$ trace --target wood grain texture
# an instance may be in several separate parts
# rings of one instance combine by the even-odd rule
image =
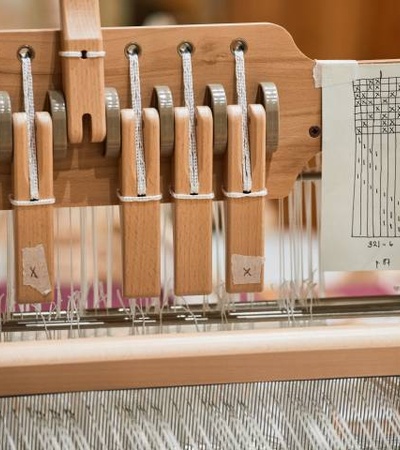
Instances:
[[[82,142],[84,134],[83,125],[83,116],[90,116],[91,142],[102,142],[106,135],[106,123],[104,101],[104,58],[85,58],[83,54],[82,57],[61,57],[64,94],[66,99],[67,109],[68,134],[70,142],[76,144]],[[66,51],[73,51],[82,52],[103,50],[103,43],[101,29],[99,4],[97,0],[61,0],[60,6],[62,35],[61,50]]]
[[[18,303],[41,303],[53,301],[54,269],[54,244],[53,205],[44,205],[42,206],[14,206],[14,236],[16,275],[16,298]],[[53,198],[53,162],[52,129],[51,119],[48,113],[36,113],[36,134],[39,188],[39,198],[44,199]],[[13,118],[14,140],[14,161],[13,165],[14,177],[14,200],[30,200],[27,150],[28,146],[27,127],[27,118],[25,113],[14,113]],[[31,277],[48,276],[50,290],[45,294],[34,288],[24,283],[24,265],[23,250],[43,245],[46,266],[45,273],[37,266],[43,262],[39,260],[31,268]]]
[[[174,242],[174,291],[176,295],[192,295],[209,294],[212,290],[212,200],[204,199],[198,200],[174,199],[174,222],[173,226]],[[199,188],[199,194],[208,194],[212,193],[213,131],[211,110],[207,106],[196,107],[196,140],[198,160]],[[174,179],[173,188],[176,194],[190,195],[189,153],[189,113],[187,108],[179,107],[175,109],[175,139],[174,162]]]
[[[160,201],[121,203],[122,250],[123,256],[123,292],[125,297],[148,297],[159,296],[161,291],[160,278],[160,246],[161,238]],[[159,129],[159,118],[156,110],[148,108],[143,110],[143,135],[145,158],[147,195],[151,196],[160,194],[160,152]],[[121,185],[121,192],[123,196],[138,196],[136,166],[135,135],[135,122],[136,118],[133,110],[122,110],[121,118],[122,130]]]
[[[314,139],[309,136],[309,126],[321,124],[320,90],[314,88],[312,73],[314,62],[303,55],[298,49],[289,34],[281,27],[271,24],[258,24],[236,25],[226,24],[156,28],[150,27],[103,29],[104,48],[106,52],[105,65],[105,84],[118,90],[122,108],[129,108],[129,88],[128,61],[124,54],[125,45],[133,40],[141,46],[140,66],[143,107],[150,106],[153,87],[157,85],[167,85],[171,88],[175,106],[183,105],[182,63],[177,51],[178,44],[185,40],[192,42],[195,50],[192,56],[196,105],[204,104],[205,87],[209,83],[221,83],[225,88],[228,104],[234,104],[236,100],[234,81],[234,59],[230,49],[231,42],[239,37],[247,41],[248,49],[245,56],[246,66],[247,94],[250,104],[255,101],[259,81],[274,81],[279,89],[281,117],[281,136],[279,149],[272,158],[268,180],[269,198],[283,198],[289,193],[296,178],[306,162],[320,151],[320,138]],[[103,144],[84,144],[70,145],[66,160],[55,162],[54,187],[59,206],[75,206],[117,204],[118,172],[118,162],[103,158]],[[35,58],[32,62],[36,110],[43,110],[45,106],[45,96],[48,89],[61,89],[61,62],[58,53],[61,48],[59,31],[2,31],[0,35],[0,88],[9,92],[14,112],[22,109],[20,64],[16,56],[17,49],[23,44],[29,43],[35,50]],[[11,190],[10,165],[0,165],[0,208],[9,208],[7,197]],[[162,182],[161,187],[165,201],[170,201],[169,190],[171,183],[171,160],[163,159],[161,163]],[[220,187],[222,183],[224,157],[214,160],[214,188],[217,198],[222,199]]]
[[[244,272],[238,277],[234,277],[234,271],[238,270],[233,261],[234,255],[262,258],[264,257],[265,217],[265,197],[250,197],[246,198],[226,198],[226,290],[231,293],[250,292],[259,292],[263,290],[264,274],[264,263],[259,267],[251,269],[247,264],[239,269]],[[249,105],[248,112],[248,124],[251,161],[252,183],[252,192],[265,190],[266,156],[266,120],[264,108],[260,105]],[[228,109],[228,148],[226,158],[226,167],[225,188],[227,192],[238,193],[243,192],[242,166],[242,115],[240,107],[230,105]],[[244,279],[254,277],[259,270],[260,282],[244,283]],[[234,279],[239,278],[240,283]]]
[[[0,396],[94,390],[99,390],[244,382],[400,375],[400,330],[397,324],[319,327],[187,334],[170,334],[162,336],[132,336],[121,338],[91,338],[54,341],[8,342],[2,343],[0,365]]]

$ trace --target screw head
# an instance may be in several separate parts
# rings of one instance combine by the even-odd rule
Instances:
[[[316,125],[309,127],[309,134],[312,138],[316,138],[320,136],[321,134],[321,127]]]

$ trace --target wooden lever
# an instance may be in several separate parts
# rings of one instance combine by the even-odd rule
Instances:
[[[190,295],[209,294],[212,290],[212,199],[186,199],[174,198],[174,259],[175,295]],[[196,108],[197,121],[196,134],[199,180],[199,194],[208,194],[212,193],[213,155],[213,148],[212,117],[211,110],[207,107],[203,106]],[[186,195],[190,194],[189,169],[189,113],[186,107],[175,108],[175,142],[174,165],[174,191],[177,195],[181,194]]]
[[[61,0],[62,53],[60,52],[62,59],[63,85],[67,108],[68,126],[68,134],[70,142],[74,144],[82,142],[83,138],[83,117],[89,115],[91,119],[91,142],[102,142],[106,135],[106,122],[104,102],[105,95],[103,42],[101,30],[100,13],[98,0]]]
[[[263,289],[264,273],[264,228],[265,200],[264,196],[256,197],[245,197],[239,198],[226,198],[226,290],[231,293],[250,292],[258,292]],[[249,135],[251,158],[252,184],[252,193],[259,192],[265,189],[266,151],[266,120],[264,108],[260,105],[249,105],[248,113],[249,121]],[[240,107],[232,104],[228,109],[228,146],[226,160],[226,169],[224,186],[227,193],[239,193],[243,192],[242,175],[242,128],[241,124],[242,116]]]
[[[16,297],[18,303],[41,303],[53,301],[54,260],[53,251],[54,246],[53,223],[53,204],[31,206],[27,205],[14,205],[14,231],[16,274]],[[52,125],[50,114],[44,112],[38,112],[35,117],[39,188],[39,199],[53,199],[53,148]],[[13,117],[14,151],[13,175],[14,179],[14,202],[30,202],[29,181],[29,166],[27,152],[28,145],[27,118],[26,113],[15,113]],[[36,202],[32,201],[32,205]]]
[[[161,234],[160,223],[160,201],[155,199],[149,201],[121,201],[121,213],[123,264],[123,291],[125,297],[151,297],[160,295],[160,238]],[[143,110],[143,135],[145,156],[147,197],[158,196],[160,192],[160,130],[159,117],[156,109],[148,108]],[[138,196],[135,145],[135,122],[136,118],[133,110],[127,109],[121,111],[122,135],[121,182],[121,199]]]

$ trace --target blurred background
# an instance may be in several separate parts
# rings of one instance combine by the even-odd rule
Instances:
[[[273,22],[283,26],[291,33],[300,49],[311,58],[320,59],[368,59],[387,58],[391,59],[400,57],[400,46],[397,41],[400,19],[400,2],[396,0],[300,0],[114,0],[100,0],[103,26],[120,26],[149,24],[235,22]],[[45,28],[58,26],[58,0],[0,0],[0,29],[11,28]]]

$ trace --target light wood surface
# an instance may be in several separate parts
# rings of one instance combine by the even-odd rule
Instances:
[[[176,295],[192,295],[209,294],[212,290],[212,200],[203,199],[199,200],[174,199],[174,291]],[[199,185],[199,194],[210,194],[212,190],[212,176],[213,128],[211,111],[207,106],[196,107],[196,138],[198,161]],[[174,181],[173,188],[176,194],[190,195],[189,153],[189,113],[187,108],[179,107],[175,109],[175,139],[174,162]]]
[[[226,198],[226,290],[231,293],[250,292],[259,292],[263,290],[264,272],[264,263],[259,267],[251,268],[251,263],[245,263],[240,267],[235,267],[233,257],[249,257],[258,259],[264,257],[265,215],[265,197],[249,197],[247,198]],[[260,105],[249,105],[248,112],[248,124],[251,161],[252,183],[252,192],[265,190],[266,156],[266,118],[264,108]],[[240,107],[230,105],[228,109],[228,147],[226,159],[225,191],[232,193],[243,193],[242,162],[242,115]],[[244,282],[246,278],[252,279],[258,275],[261,281],[249,283]],[[235,275],[238,270],[242,272]]]
[[[151,297],[160,295],[160,244],[161,238],[160,201],[121,203],[122,250],[123,258],[123,291],[125,297]],[[143,135],[146,170],[146,184],[148,196],[158,195],[160,191],[160,152],[159,129],[159,116],[155,109],[145,108],[143,112]],[[134,197],[138,195],[136,165],[135,138],[135,118],[133,110],[124,109],[121,116],[122,136],[121,178],[121,195]]]
[[[182,334],[135,336],[120,338],[94,338],[28,342],[2,343],[0,363],[0,396],[26,394],[94,390],[108,390],[141,387],[153,387],[280,380],[296,380],[349,377],[400,375],[400,329],[398,324],[387,325],[364,325],[275,329],[260,331],[247,331]]]
[[[102,142],[106,135],[106,124],[104,100],[104,58],[86,58],[84,52],[96,52],[104,50],[101,29],[99,4],[98,0],[60,0],[61,24],[62,33],[61,46],[61,51],[72,51],[83,52],[81,57],[69,57],[65,56],[61,58],[64,92],[67,106],[68,134],[70,142],[76,144],[82,142],[84,134],[83,127],[83,120],[84,116],[90,117],[91,142]]]
[[[14,206],[14,234],[16,277],[16,297],[19,303],[41,303],[53,301],[54,267],[54,248],[53,205],[42,205],[40,206]],[[35,119],[39,186],[39,198],[46,199],[53,197],[53,158],[52,135],[52,123],[49,114],[45,112],[36,113]],[[30,200],[27,150],[28,146],[27,127],[27,117],[25,113],[14,113],[13,118],[14,142],[14,161],[13,165],[14,179],[14,199],[26,201]],[[46,294],[32,287],[24,282],[24,261],[23,252],[27,249],[34,248],[41,244],[44,249],[44,261],[38,257],[29,267],[28,277],[40,278],[48,276],[50,290]],[[44,263],[45,267],[39,267]]]
[[[221,83],[225,88],[228,104],[234,104],[236,95],[234,84],[234,59],[230,49],[231,42],[239,37],[247,41],[246,66],[247,96],[250,104],[255,101],[258,83],[264,81],[274,81],[279,89],[281,120],[281,136],[279,149],[272,158],[268,180],[269,198],[281,198],[288,194],[297,176],[307,161],[320,151],[320,138],[314,139],[309,136],[309,127],[321,124],[320,90],[314,88],[312,73],[314,62],[303,55],[296,46],[289,34],[281,27],[271,24],[259,24],[237,25],[226,24],[157,28],[150,27],[103,29],[105,56],[105,84],[118,90],[122,108],[128,108],[130,102],[128,62],[124,54],[125,45],[134,40],[141,46],[140,66],[143,107],[150,105],[154,85],[167,85],[171,88],[175,106],[183,105],[182,63],[176,47],[184,40],[192,42],[195,49],[192,58],[196,105],[203,105],[206,85],[210,83]],[[58,206],[74,206],[118,204],[116,193],[118,186],[118,161],[104,158],[102,144],[84,144],[70,145],[66,159],[55,163],[54,186]],[[2,31],[0,35],[0,88],[10,93],[14,112],[22,109],[20,63],[16,56],[17,49],[23,44],[30,44],[36,53],[32,63],[36,110],[43,110],[47,89],[61,89],[61,59],[58,54],[61,49],[59,31]],[[2,164],[0,168],[0,208],[9,209],[8,195],[11,191],[10,165]],[[170,201],[169,190],[171,183],[171,159],[163,158],[161,165],[162,182],[161,187],[165,201]],[[214,162],[214,188],[217,198],[222,199],[220,188],[222,183],[224,157],[217,157]]]

